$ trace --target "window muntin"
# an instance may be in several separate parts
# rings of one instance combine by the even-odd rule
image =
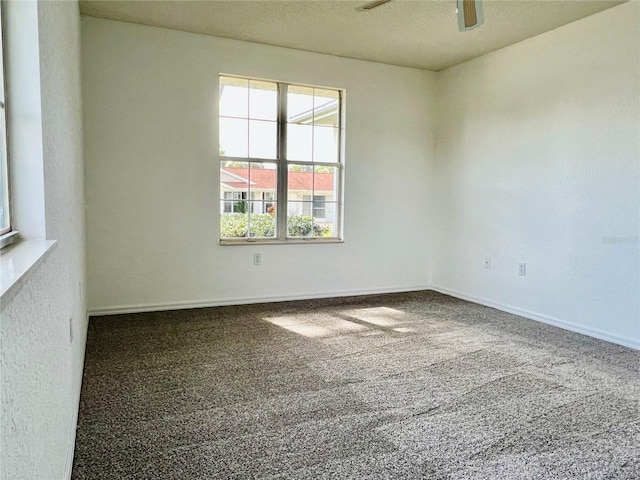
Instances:
[[[228,76],[221,76],[219,106],[221,221],[220,239],[234,240],[341,239],[341,189],[342,165],[340,155],[341,113],[341,91]]]
[[[8,160],[6,144],[6,113],[4,69],[4,51],[2,25],[2,14],[0,9],[0,236],[11,231],[10,206],[9,183],[9,175]]]

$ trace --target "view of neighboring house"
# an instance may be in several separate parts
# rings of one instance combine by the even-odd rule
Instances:
[[[243,212],[248,211],[256,214],[269,213],[276,197],[276,170],[272,168],[252,168],[233,166],[222,166],[220,174],[221,182],[221,213]],[[334,169],[324,169],[330,171],[320,171],[317,166],[315,171],[310,169],[301,171],[288,171],[288,203],[287,212],[289,216],[300,215],[312,216],[321,222],[328,218],[327,203],[336,201],[335,194],[337,190],[337,177],[334,173]]]

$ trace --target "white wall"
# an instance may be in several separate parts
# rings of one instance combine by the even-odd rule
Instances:
[[[439,98],[435,178],[436,244],[431,281],[435,288],[551,322],[563,323],[572,328],[640,348],[640,40],[640,3],[627,3],[445,71],[438,75]],[[527,262],[527,276],[517,276],[517,262]],[[491,270],[484,269],[484,257],[492,256]]]
[[[422,243],[430,234],[432,222],[422,214],[431,199],[429,186],[434,147],[433,137],[435,73],[87,17],[82,20],[83,50],[83,94],[85,134],[89,303],[92,312],[167,308],[183,306],[422,288],[426,287],[431,253]],[[218,246],[218,181],[216,85],[218,73],[225,73],[346,89],[346,168],[344,244],[318,245]],[[262,252],[262,267],[252,266],[252,253]]]
[[[33,27],[39,29],[42,142],[46,238],[58,240],[58,245],[10,302],[2,305],[2,318],[0,323],[2,408],[0,479],[57,479],[70,477],[87,324],[86,305],[84,298],[85,261],[82,138],[80,79],[80,18],[77,4],[73,2],[38,2]],[[12,2],[3,6],[8,10],[34,7],[33,3]],[[74,337],[70,342],[70,319]],[[35,135],[29,141],[41,141]]]

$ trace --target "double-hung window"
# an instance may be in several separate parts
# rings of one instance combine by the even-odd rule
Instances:
[[[1,11],[0,7],[0,247],[7,243],[6,238],[11,230],[10,205],[9,184],[9,173],[6,142],[6,115],[5,92],[4,59],[2,37],[3,39]]]
[[[220,238],[223,243],[235,243],[246,241],[340,240],[342,236],[342,193],[343,164],[341,156],[341,126],[342,96],[340,90],[228,76],[220,76],[219,96],[220,190]]]

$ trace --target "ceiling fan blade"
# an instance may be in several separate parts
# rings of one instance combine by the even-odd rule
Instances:
[[[356,8],[357,11],[366,12],[378,7],[379,7],[392,1],[393,0],[375,0]]]
[[[457,10],[459,30],[464,31],[472,29],[482,25],[484,21],[482,4],[480,0],[457,0]]]

